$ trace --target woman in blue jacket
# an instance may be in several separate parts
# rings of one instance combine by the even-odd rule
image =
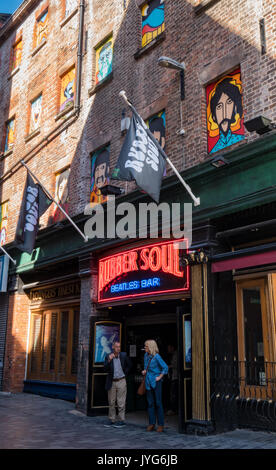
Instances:
[[[147,340],[145,343],[144,370],[142,371],[142,375],[146,375],[145,382],[148,405],[149,424],[146,431],[151,431],[155,430],[156,416],[158,425],[157,430],[158,432],[162,432],[164,427],[164,414],[162,402],[162,380],[164,375],[168,373],[168,367],[159,354],[158,346],[154,340]],[[154,399],[155,397],[156,410],[154,404]]]

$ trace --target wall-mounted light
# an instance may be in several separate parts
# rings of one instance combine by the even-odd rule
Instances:
[[[225,166],[229,164],[229,162],[223,155],[219,155],[215,157],[210,161],[210,164],[216,168],[221,168],[219,167]]]
[[[258,116],[244,123],[245,126],[249,133],[250,132],[254,132],[254,131],[260,135],[264,134],[271,131],[276,128],[276,124],[273,123],[270,119],[263,116]]]
[[[123,188],[117,187],[118,186],[108,184],[108,185],[103,186],[101,189],[101,194],[105,196],[112,195],[121,195],[125,193],[125,191]]]
[[[125,109],[122,110],[121,123],[121,133],[123,134],[129,129],[130,125],[130,118],[128,117],[126,117],[126,113]]]
[[[163,67],[172,69],[176,70],[180,72],[180,80],[181,96],[181,100],[185,100],[185,89],[184,76],[185,66],[184,62],[181,63],[171,58],[165,56],[161,56],[158,60],[158,65],[162,66]]]

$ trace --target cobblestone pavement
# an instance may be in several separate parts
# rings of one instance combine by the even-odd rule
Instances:
[[[106,419],[105,417],[88,417],[77,411],[73,403],[29,394],[23,394],[0,395],[0,449],[7,449],[138,449],[270,449],[276,449],[276,433],[266,432],[260,432],[241,429],[221,434],[206,436],[200,436],[180,434],[168,427],[163,434],[151,433],[146,433],[144,426],[137,424],[130,424],[123,429],[104,428],[103,424]]]

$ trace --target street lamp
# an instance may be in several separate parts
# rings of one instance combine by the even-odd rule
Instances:
[[[158,60],[158,65],[162,66],[163,67],[172,69],[177,70],[180,72],[180,78],[181,96],[181,100],[185,100],[184,76],[185,66],[184,62],[181,63],[171,58],[165,56],[161,56]]]

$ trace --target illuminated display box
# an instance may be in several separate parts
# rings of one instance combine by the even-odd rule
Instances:
[[[181,262],[181,256],[186,253],[188,244],[186,239],[172,240],[143,246],[106,257],[99,260],[98,302],[105,302],[144,296],[189,291],[189,266],[183,266]]]

